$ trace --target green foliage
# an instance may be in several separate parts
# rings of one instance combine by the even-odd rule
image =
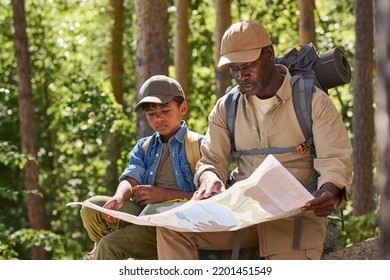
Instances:
[[[317,43],[317,48],[321,53],[336,47],[340,48],[345,53],[351,67],[352,75],[352,79],[353,79],[354,63],[353,54],[354,56],[354,41],[355,39],[354,32],[350,32],[354,29],[355,18],[353,16],[354,1],[316,1],[316,10],[317,14],[316,21]],[[348,130],[352,135],[352,123],[353,89],[353,80],[348,84],[329,90],[329,94],[333,100],[340,112],[343,120]]]
[[[11,233],[9,229],[7,229],[5,225],[2,223],[0,223],[0,260],[4,260],[17,259],[18,255],[18,253],[15,249],[16,241],[10,238]]]
[[[10,142],[2,141],[4,142],[0,142],[0,163],[5,164],[3,165],[8,166],[12,169],[22,169],[26,162],[29,158],[28,156],[18,151],[18,147],[9,143]]]
[[[379,209],[361,216],[353,216],[353,209],[352,204],[353,203],[349,202],[343,211],[344,215],[344,231],[342,228],[342,224],[338,222],[339,237],[338,241],[337,248],[340,249],[351,246],[365,240],[379,235],[381,231],[380,227],[379,214]]]
[[[59,235],[52,232],[51,231],[27,229],[23,229],[16,231],[9,235],[8,239],[3,245],[0,238],[0,256],[2,256],[6,259],[16,258],[21,259],[30,259],[30,249],[34,246],[42,246],[46,252],[50,255],[50,259],[54,260],[67,259],[78,259],[82,258],[82,249],[76,240]]]
[[[202,1],[198,0],[191,1],[189,21],[190,30],[196,30],[196,32],[192,32],[189,38],[189,46],[191,53],[191,63],[189,77],[190,77],[189,86],[189,116],[187,121],[189,128],[200,133],[206,133],[207,127],[207,115],[211,110],[216,101],[215,88],[215,83],[213,82],[215,78],[215,73],[213,68],[214,62],[214,31],[213,26],[215,26],[213,9],[214,5],[213,1]]]

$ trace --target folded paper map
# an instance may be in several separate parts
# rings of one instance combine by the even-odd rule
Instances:
[[[100,207],[88,201],[67,203],[68,206],[76,204],[91,208],[131,223],[142,225],[163,227],[182,232],[200,232],[231,231],[268,221],[289,217],[299,213],[302,206],[313,197],[274,156],[269,155],[250,177],[235,184],[225,191],[207,199],[197,201],[191,200],[185,203],[170,204],[167,208],[156,214],[136,216],[118,211],[111,210]]]

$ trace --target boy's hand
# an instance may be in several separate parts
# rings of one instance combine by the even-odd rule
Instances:
[[[138,205],[143,206],[147,205],[148,204],[160,202],[168,200],[167,194],[169,191],[169,189],[159,187],[155,186],[145,185],[138,185],[132,189],[133,193],[133,197],[132,198]]]
[[[123,205],[123,198],[122,198],[118,196],[114,196],[103,205],[103,209],[104,208],[112,210],[116,210],[120,209]],[[106,220],[111,223],[116,223],[118,220],[118,218],[113,217],[109,215],[102,213],[102,217]]]

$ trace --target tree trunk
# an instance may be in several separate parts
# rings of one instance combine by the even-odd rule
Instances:
[[[120,155],[122,146],[123,146],[121,141],[118,136],[115,135],[109,132],[107,136],[106,144],[107,148],[107,153],[106,151],[108,163],[106,167],[106,171],[105,184],[108,190],[115,192],[116,189],[118,184],[118,166],[117,162]]]
[[[314,0],[298,0],[298,6],[300,14],[299,19],[299,33],[300,43],[302,44],[306,44],[313,43],[313,45],[316,45],[316,35],[315,28],[314,13],[315,5]]]
[[[108,64],[111,84],[115,98],[118,104],[123,104],[123,77],[124,73],[123,58],[123,44],[124,22],[124,7],[123,0],[110,0],[110,16],[112,23],[110,30],[111,36],[110,51],[110,55]]]
[[[110,0],[110,16],[112,24],[110,30],[111,36],[110,51],[109,53],[108,68],[110,76],[110,80],[114,96],[117,103],[123,105],[123,96],[124,92],[123,79],[124,74],[123,51],[124,16],[124,9],[123,0]],[[115,189],[118,181],[117,162],[120,155],[120,151],[122,147],[122,144],[119,138],[109,132],[107,139],[107,158],[109,163],[106,169],[106,187]]]
[[[231,24],[231,0],[215,0],[216,18],[216,24],[215,45],[216,49],[215,58],[215,64],[216,86],[216,93],[218,99],[224,95],[227,87],[231,85],[232,78],[229,72],[227,65],[223,66],[220,68],[217,67],[220,56],[220,52],[221,40],[225,31]]]
[[[152,1],[138,0],[136,2],[136,13],[137,17],[136,24],[137,45],[136,56],[136,83],[137,93],[144,82],[153,75],[168,75],[169,57],[168,30],[168,23],[167,0],[156,0]],[[143,112],[137,113],[137,139],[152,134],[153,130],[151,129]]]
[[[374,63],[373,52],[374,44],[373,32],[374,28],[373,21],[373,2],[364,0],[355,0],[355,16],[356,20],[355,27],[356,40],[355,55],[354,101],[353,112],[353,131],[354,135],[353,142],[353,162],[354,174],[352,188],[353,214],[357,216],[365,214],[375,209],[373,180],[374,119],[373,94],[373,75]]]
[[[379,179],[381,198],[381,220],[382,228],[381,247],[382,255],[384,259],[390,259],[390,181],[388,172],[390,169],[390,108],[390,59],[390,2],[387,0],[378,0],[376,8],[376,42],[375,40],[377,59],[377,87],[378,113],[377,117],[379,160],[380,164],[379,173]]]
[[[187,97],[188,94],[188,87],[189,75],[188,77],[189,69],[189,58],[188,39],[189,31],[188,18],[189,0],[175,0],[176,10],[176,21],[175,44],[174,63],[175,69],[175,73],[176,79],[182,87]]]
[[[24,168],[24,188],[29,192],[27,204],[29,222],[32,228],[38,230],[44,228],[45,218],[44,207],[42,198],[38,193],[37,185],[39,172],[36,156],[36,137],[34,117],[34,112],[32,96],[31,77],[29,64],[28,41],[27,43],[26,25],[24,5],[24,1],[20,0],[12,0],[13,14],[15,33],[15,46],[18,76],[19,104],[19,113],[21,137],[21,145],[22,151],[28,155],[28,159]],[[33,260],[46,259],[46,253],[42,246],[33,246],[31,252]]]

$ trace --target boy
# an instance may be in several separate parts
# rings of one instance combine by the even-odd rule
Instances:
[[[145,82],[139,92],[139,101],[135,107],[135,112],[141,109],[145,112],[149,124],[155,132],[151,137],[146,137],[138,140],[130,155],[130,162],[119,179],[120,182],[113,197],[99,196],[93,197],[89,200],[108,209],[117,210],[135,215],[139,214],[145,205],[175,199],[190,199],[195,191],[195,186],[193,182],[193,174],[185,152],[184,142],[188,130],[182,118],[187,112],[187,104],[183,90],[176,80],[162,75],[152,77]],[[82,220],[90,238],[95,242],[94,250],[86,256],[90,259],[126,259],[130,258],[141,259],[157,259],[156,234],[155,227],[132,224],[122,221],[84,206],[81,210]],[[203,139],[203,135],[198,135],[196,144],[200,145]]]

